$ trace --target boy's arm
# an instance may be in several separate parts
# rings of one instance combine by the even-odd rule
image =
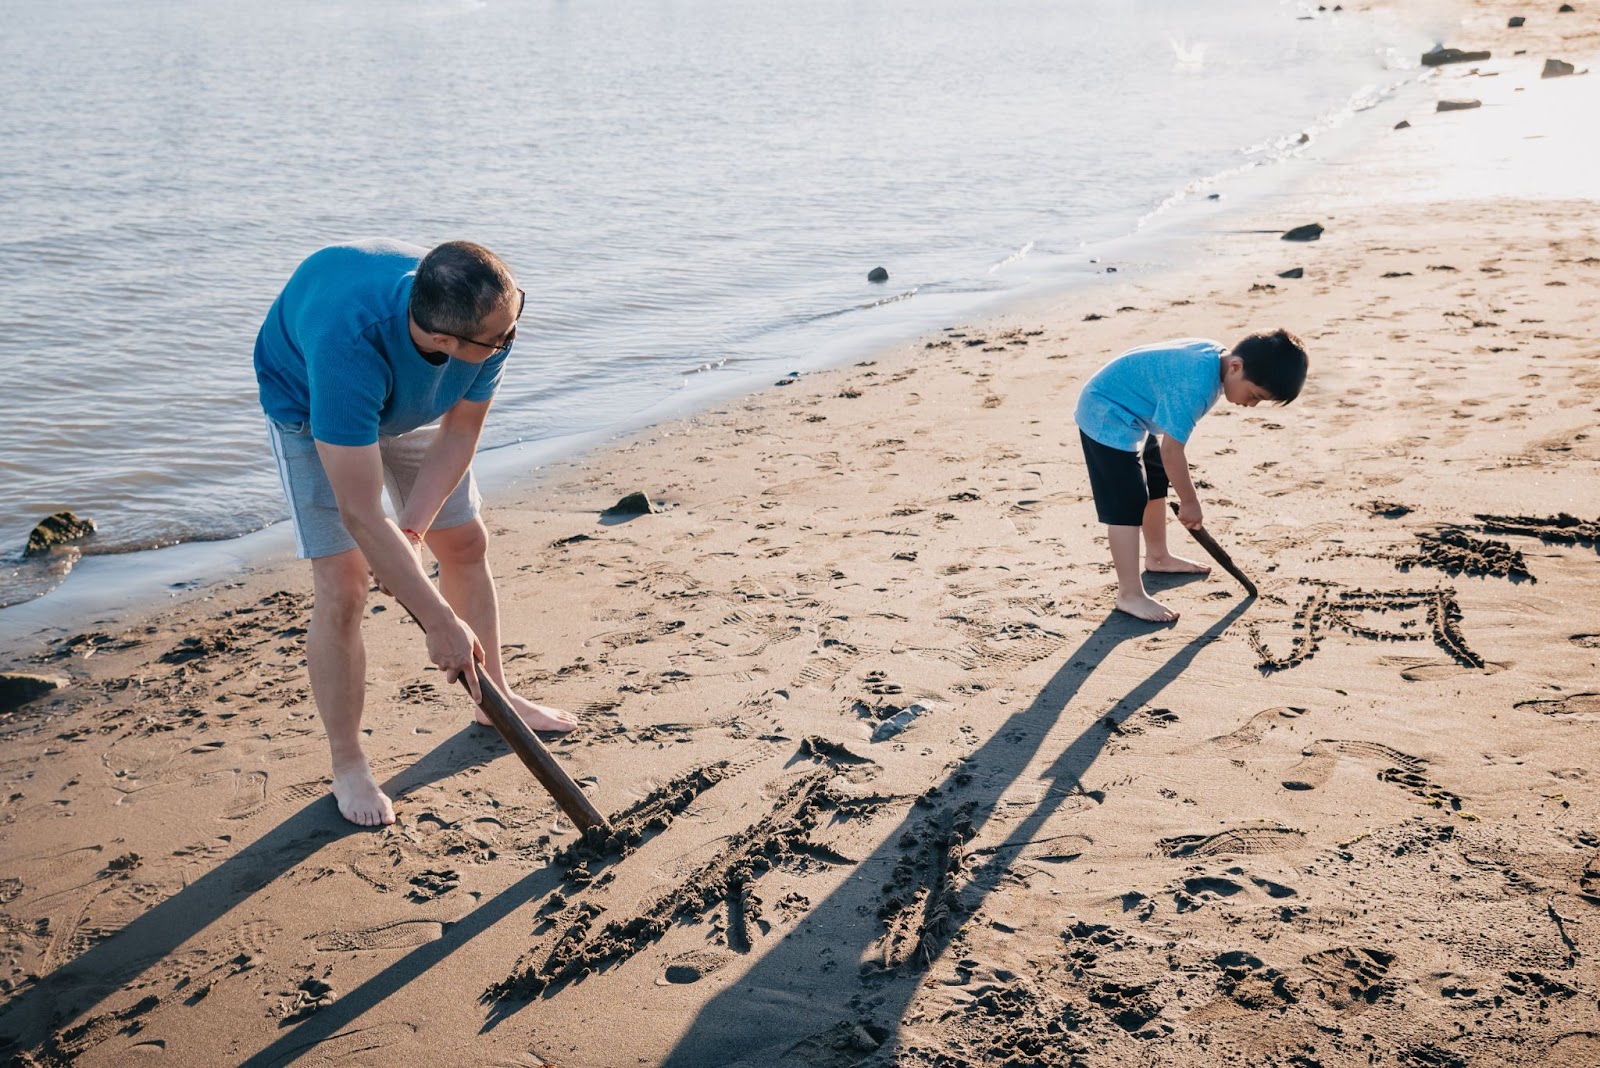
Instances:
[[[1178,515],[1179,522],[1188,529],[1199,529],[1203,524],[1203,515],[1189,469],[1184,444],[1169,435],[1163,435],[1160,444],[1161,461],[1169,482],[1178,495],[1180,505]]]

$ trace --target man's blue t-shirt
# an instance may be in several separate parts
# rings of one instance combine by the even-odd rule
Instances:
[[[325,248],[308,257],[296,270],[269,311],[256,340],[254,359],[262,408],[278,423],[306,425],[315,440],[344,447],[374,444],[379,437],[404,433],[434,422],[460,400],[488,401],[499,383],[506,353],[477,364],[451,358],[437,367],[419,352],[410,335],[408,310],[415,270],[426,250],[410,244],[384,240],[372,240]]]
[[[1183,338],[1132,349],[1109,362],[1092,376],[1081,392],[1075,415],[1076,423],[1085,434],[1104,445],[1126,451],[1139,451],[1148,433],[1163,434],[1186,444],[1200,418],[1214,406],[1221,394],[1221,359],[1226,347],[1208,339]]]

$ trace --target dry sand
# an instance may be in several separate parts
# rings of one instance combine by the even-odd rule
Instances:
[[[1546,57],[1591,65],[1600,37],[1593,4],[1559,16],[1553,3],[1467,6],[1450,45],[1495,50],[1492,62],[1442,71],[1437,96],[1484,99],[1481,110],[1409,115],[1412,125],[1257,212],[1256,232],[1214,234],[1201,271],[1101,285],[1000,321],[968,325],[647,434],[550,472],[529,496],[491,511],[513,677],[525,693],[581,713],[585,729],[550,746],[601,809],[633,835],[622,855],[588,855],[529,774],[425,663],[417,633],[375,597],[370,622],[370,751],[399,811],[394,827],[367,833],[343,824],[326,794],[326,754],[302,665],[309,576],[289,565],[140,622],[87,632],[12,665],[72,676],[71,687],[4,720],[0,778],[0,1026],[25,1064],[717,1065],[1594,1065],[1600,1062],[1600,736],[1600,566],[1594,485],[1600,454],[1600,213],[1592,129],[1596,78],[1539,79]],[[1181,334],[1236,338],[1280,323],[1304,334],[1315,359],[1309,389],[1292,407],[1215,410],[1190,443],[1210,528],[1262,589],[1250,602],[1227,577],[1154,583],[1183,617],[1168,628],[1120,617],[1069,414],[1084,377],[1126,346]],[[638,486],[666,502],[664,513],[607,526],[596,511]],[[1314,245],[1281,243],[1275,233],[1315,219],[1329,228]]]

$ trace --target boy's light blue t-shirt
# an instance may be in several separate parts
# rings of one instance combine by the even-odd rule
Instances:
[[[1148,433],[1163,434],[1186,444],[1200,418],[1214,406],[1221,394],[1221,358],[1227,348],[1212,340],[1196,338],[1183,338],[1135,348],[1113,359],[1093,375],[1081,392],[1074,420],[1087,436],[1109,447],[1129,451],[1139,451]]]
[[[477,364],[451,358],[437,367],[421,355],[410,336],[408,310],[415,270],[426,250],[413,245],[383,239],[323,248],[300,264],[267,314],[256,341],[254,359],[262,408],[277,423],[308,426],[313,439],[334,445],[362,446],[433,423],[460,400],[491,400],[501,375],[506,353]]]

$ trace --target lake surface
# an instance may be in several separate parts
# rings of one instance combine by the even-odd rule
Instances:
[[[956,322],[1032,286],[1072,284],[1101,243],[1131,235],[1242,171],[1267,168],[1415,75],[1430,29],[1274,0],[920,0],[565,2],[561,0],[286,0],[0,0],[0,140],[0,397],[0,606],[39,596],[61,581],[72,556],[24,564],[17,553],[38,518],[65,507],[99,522],[85,553],[125,553],[185,541],[239,537],[285,515],[257,404],[250,356],[256,329],[278,289],[302,258],[327,243],[380,234],[420,243],[472,238],[500,252],[529,294],[528,310],[484,439],[485,447],[642,425],[666,411],[769,385],[788,371],[820,368],[868,345]]]

